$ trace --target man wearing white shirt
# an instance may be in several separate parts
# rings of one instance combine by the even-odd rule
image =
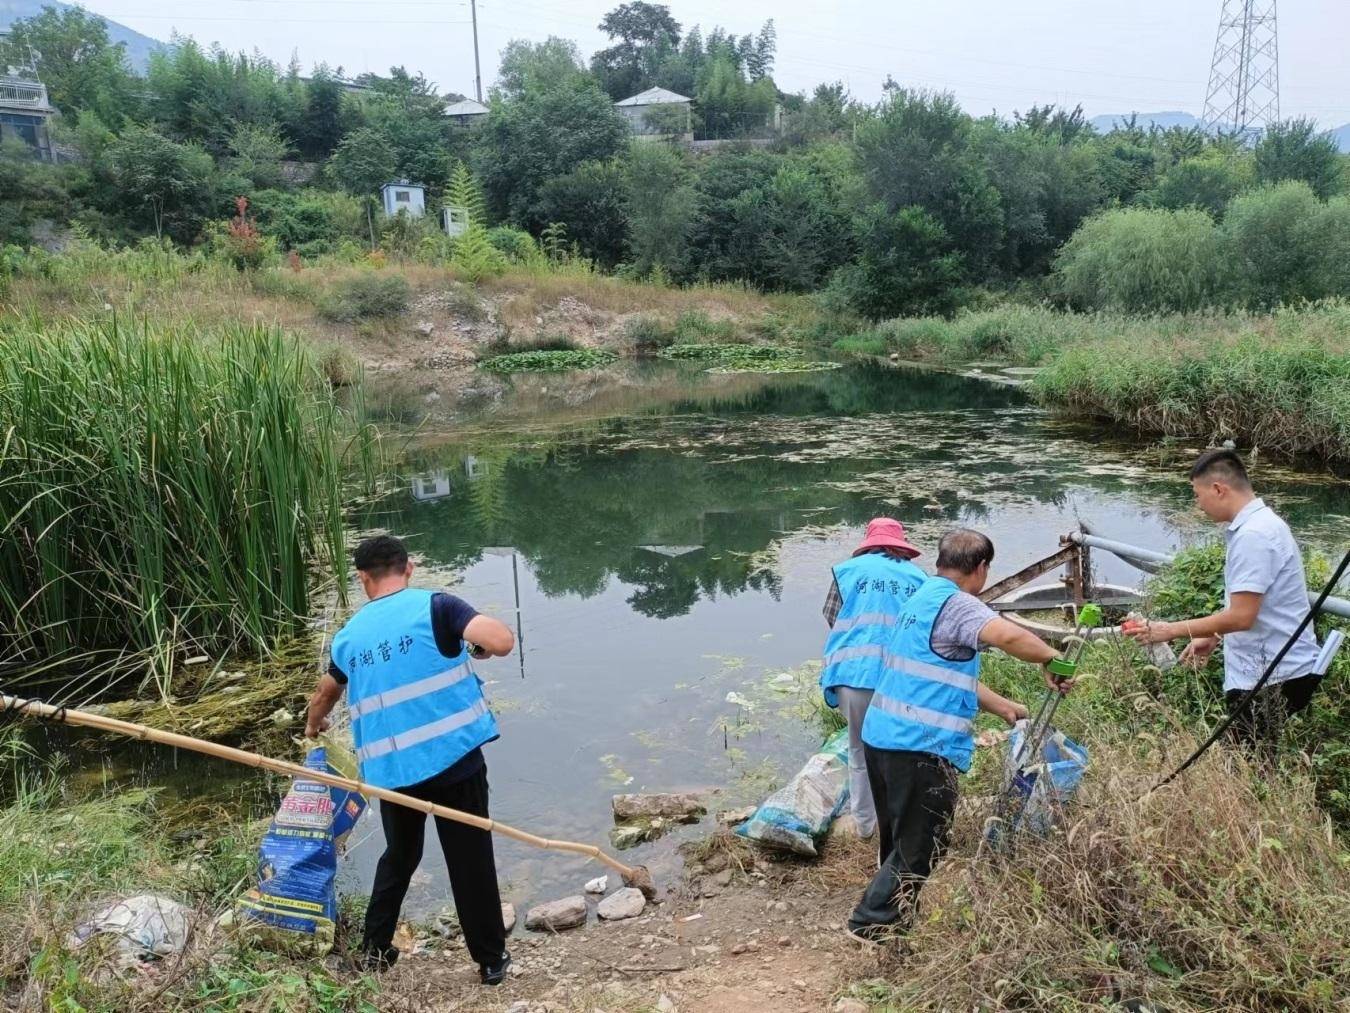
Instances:
[[[1176,622],[1153,622],[1132,634],[1142,643],[1156,643],[1190,637],[1180,660],[1200,668],[1222,641],[1224,647],[1225,695],[1230,714],[1240,708],[1267,668],[1308,613],[1310,607],[1302,557],[1288,525],[1254,493],[1241,457],[1231,450],[1214,450],[1199,457],[1190,475],[1198,506],[1213,520],[1226,525],[1225,609],[1211,616]],[[1321,678],[1315,672],[1318,647],[1310,625],[1294,642],[1244,717],[1234,722],[1231,730],[1238,742],[1272,747],[1278,741],[1285,717],[1307,707]]]

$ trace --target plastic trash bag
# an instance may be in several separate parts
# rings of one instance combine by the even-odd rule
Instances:
[[[71,933],[65,942],[70,950],[82,948],[98,935],[112,935],[120,966],[124,966],[180,953],[186,945],[193,913],[191,909],[169,898],[151,894],[140,894],[116,901],[101,910]]]
[[[773,793],[761,804],[752,817],[735,829],[737,834],[753,841],[812,857],[818,855],[817,844],[828,831],[832,822],[848,802],[848,744],[847,729],[841,729],[832,735],[821,748],[787,784]]]
[[[236,903],[238,928],[269,947],[298,954],[324,955],[332,948],[336,921],[336,873],[341,844],[367,806],[362,794],[296,777],[259,845],[258,884]],[[328,743],[309,751],[303,764],[311,769],[349,776],[354,764],[349,754]]]
[[[1024,829],[1040,835],[1048,833],[1057,812],[1075,793],[1088,766],[1089,754],[1085,748],[1052,727],[1046,733],[1038,762],[1017,769],[1016,763],[1030,723],[1024,719],[1017,722],[1008,738],[1005,759],[1005,780],[1010,783],[1008,805],[1009,818],[1013,829]]]

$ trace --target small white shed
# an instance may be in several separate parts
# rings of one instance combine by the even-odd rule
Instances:
[[[386,183],[381,189],[385,215],[394,216],[400,211],[406,211],[412,217],[421,217],[425,211],[425,187],[420,184],[412,183],[405,179],[395,182]]]
[[[472,99],[465,99],[448,105],[445,110],[444,116],[457,126],[466,127],[474,127],[483,123],[490,109],[485,105]]]
[[[690,98],[659,87],[654,87],[615,103],[616,108],[627,121],[634,135],[640,138],[682,137],[692,140],[692,102]]]

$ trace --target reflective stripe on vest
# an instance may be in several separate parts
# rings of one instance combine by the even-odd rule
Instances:
[[[884,660],[884,668],[862,727],[863,742],[876,749],[930,753],[944,758],[961,770],[968,770],[973,754],[972,724],[978,708],[979,654],[966,661],[954,661],[936,654],[932,648],[933,628],[944,605],[960,589],[947,578],[933,577],[914,594],[899,617],[894,638]]]
[[[464,710],[376,742],[369,743],[357,751],[357,756],[362,762],[380,757],[399,749],[407,749],[441,736],[471,723],[489,712],[487,701],[481,698]]]
[[[354,720],[388,707],[429,694],[452,685],[474,674],[466,661],[436,675],[383,692],[379,691],[351,704],[349,708],[352,719]]]
[[[923,572],[911,562],[873,552],[850,558],[834,567],[833,572],[842,603],[825,643],[823,664],[819,681],[827,704],[836,707],[835,688],[842,686],[866,690],[874,689],[879,681],[886,652],[901,608],[925,578]]]
[[[353,736],[363,779],[382,788],[406,788],[441,773],[476,748],[498,737],[497,725],[470,664],[466,647],[451,659],[442,655],[436,641],[431,619],[432,592],[409,588],[370,602],[357,612],[333,639],[332,656],[336,665],[347,675]]]

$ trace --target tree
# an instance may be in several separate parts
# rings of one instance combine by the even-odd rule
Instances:
[[[776,55],[776,31],[772,17],[766,21],[752,43],[744,54],[744,62],[751,81],[758,81],[771,75]]]
[[[616,159],[604,162],[587,162],[561,176],[550,179],[541,188],[538,204],[539,218],[563,224],[568,237],[577,244],[583,254],[609,270],[628,257],[628,177],[623,163]]]
[[[511,40],[503,49],[499,65],[499,74],[496,90],[504,99],[519,99],[531,92],[539,92],[569,86],[586,76],[575,42],[551,36],[542,43],[533,43],[523,40]]]
[[[104,19],[76,7],[59,8],[50,5],[33,17],[15,21],[9,29],[7,38],[0,35],[0,67],[28,65],[31,53],[36,56],[36,68],[53,104],[68,116],[91,110],[110,126],[119,127],[132,108],[132,79],[126,63],[123,45],[110,43]]]
[[[169,237],[180,243],[188,243],[196,238],[206,220],[224,216],[232,198],[219,183],[211,156],[198,145],[178,143],[149,128],[131,127],[107,146],[104,159],[108,185],[99,189],[108,209],[118,214],[135,230]]]
[[[1184,159],[1164,171],[1157,183],[1146,195],[1147,204],[1170,209],[1193,207],[1207,211],[1216,219],[1222,218],[1230,201],[1239,193],[1252,185],[1254,176],[1251,157],[1215,146],[1194,157]]]
[[[281,161],[286,157],[288,145],[274,126],[243,124],[236,128],[230,139],[229,146],[232,156],[229,163],[232,170],[250,182],[254,187],[262,189],[279,186],[282,182]]]
[[[1203,307],[1218,301],[1222,288],[1220,239],[1213,221],[1205,212],[1196,209],[1170,210],[1139,208],[1113,209],[1085,222],[1059,253],[1055,266],[1055,285],[1072,306],[1082,309],[1108,309],[1132,313],[1181,312]]]
[[[575,60],[575,47],[554,38],[543,44],[511,43],[503,54],[502,83],[492,98],[492,110],[483,128],[477,132],[472,160],[477,178],[481,181],[492,217],[537,233],[548,221],[538,204],[542,187],[551,179],[565,175],[584,162],[608,160],[622,150],[629,140],[629,129],[607,96]]]
[[[328,174],[348,193],[364,197],[373,197],[383,185],[396,177],[397,161],[388,138],[379,130],[369,127],[362,127],[346,135],[339,144],[328,164]]]
[[[1273,184],[1288,180],[1299,180],[1307,184],[1318,197],[1324,199],[1341,193],[1344,188],[1343,160],[1335,140],[1330,134],[1318,132],[1315,123],[1308,119],[1294,119],[1269,126],[1255,147],[1255,174],[1258,183]]]
[[[769,126],[778,92],[770,79],[764,78],[752,83],[746,79],[737,61],[729,55],[721,55],[705,64],[700,71],[695,95],[702,136],[716,138],[755,136]]]
[[[343,95],[342,88],[325,65],[319,65],[312,78],[303,86],[303,111],[294,133],[294,141],[303,154],[312,159],[327,159],[336,149],[344,134]]]
[[[921,207],[940,228],[968,270],[978,274],[992,259],[1003,239],[999,192],[990,184],[986,167],[972,149],[973,122],[951,95],[901,89],[893,92],[874,115],[858,124],[857,145],[859,165],[873,200],[880,203],[889,215],[909,207]],[[904,226],[912,236],[928,236],[928,229],[914,218]]]
[[[1319,298],[1328,293],[1321,289],[1325,260],[1334,248],[1331,237],[1318,232],[1324,221],[1324,207],[1306,182],[1292,180],[1239,195],[1231,202],[1222,226],[1223,258],[1232,268],[1234,299],[1250,308],[1265,308]]]
[[[635,270],[644,277],[657,267],[669,275],[678,274],[683,267],[687,248],[687,238],[694,212],[694,192],[688,181],[688,168],[682,153],[662,142],[638,142],[632,143],[627,160],[627,206],[631,248]]]
[[[964,272],[962,257],[939,221],[921,207],[913,206],[892,212],[879,202],[868,207],[859,218],[857,228],[860,253],[857,263],[840,269],[831,285],[853,310],[873,320],[902,315],[949,315],[959,306],[963,298],[961,283]]]
[[[590,68],[605,91],[615,100],[623,99],[651,87],[661,64],[678,50],[681,27],[664,6],[638,1],[622,4],[605,15],[598,27],[616,44],[593,54]]]

